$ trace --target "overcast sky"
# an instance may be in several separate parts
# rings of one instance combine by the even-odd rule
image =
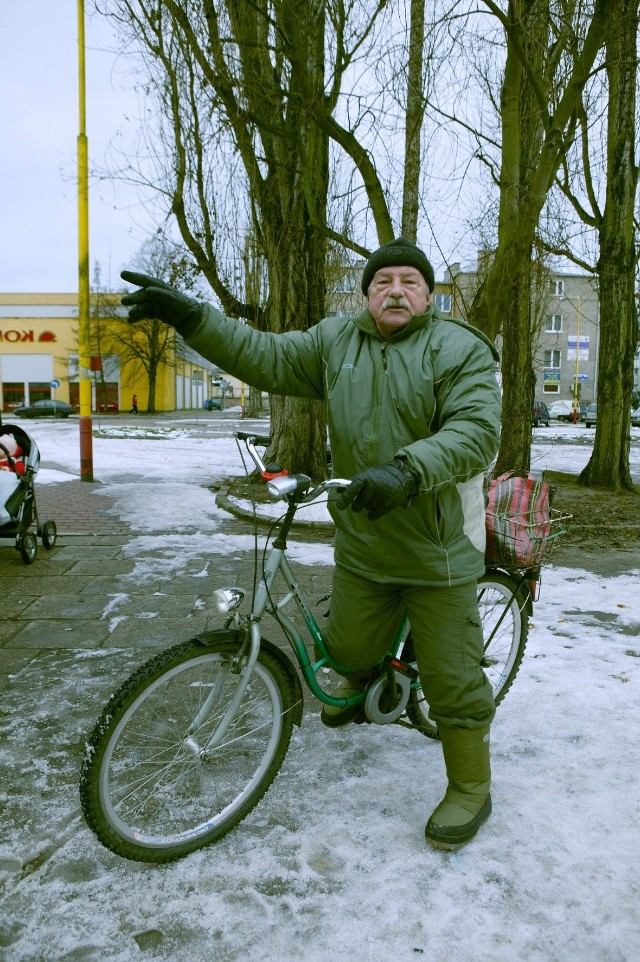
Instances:
[[[0,77],[3,93],[0,105],[0,208],[3,216],[0,237],[0,292],[35,292],[76,291],[78,284],[77,200],[76,178],[79,119],[78,94],[78,37],[77,4],[71,0],[24,0],[7,2],[0,6]],[[110,141],[128,114],[137,115],[136,97],[126,90],[126,66],[106,50],[112,34],[104,20],[86,17],[86,56],[87,126],[90,166],[102,165]],[[128,263],[153,228],[131,187],[90,181],[90,268],[100,261],[104,286],[118,285],[120,266]]]

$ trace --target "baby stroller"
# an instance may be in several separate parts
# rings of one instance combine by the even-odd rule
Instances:
[[[0,538],[13,540],[25,563],[30,564],[34,561],[37,553],[37,538],[31,528],[35,520],[37,536],[41,537],[44,547],[49,550],[55,545],[57,537],[56,523],[52,520],[47,520],[41,525],[38,518],[34,485],[34,479],[39,469],[40,455],[36,443],[21,427],[14,425],[0,425]]]

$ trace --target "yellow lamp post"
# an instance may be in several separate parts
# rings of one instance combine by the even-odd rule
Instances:
[[[78,235],[79,279],[78,305],[79,311],[79,360],[78,364],[79,378],[80,422],[80,458],[81,480],[93,481],[91,397],[90,360],[90,296],[89,285],[88,162],[88,144],[86,130],[85,61],[84,0],[78,0],[78,52],[79,74],[79,131],[77,141],[78,173]]]

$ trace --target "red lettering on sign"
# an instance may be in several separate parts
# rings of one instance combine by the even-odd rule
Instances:
[[[15,343],[24,343],[28,342],[32,343],[35,341],[34,330],[10,330],[3,332],[0,329],[0,342]],[[56,337],[54,333],[50,332],[44,332],[39,336],[38,341],[56,341]]]

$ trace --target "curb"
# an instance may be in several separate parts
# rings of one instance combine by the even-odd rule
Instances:
[[[231,490],[229,486],[215,486],[211,489],[215,492],[216,505],[236,517],[259,525],[260,527],[271,528],[277,520],[277,516],[258,513],[260,506],[256,505],[255,512],[242,507],[229,500],[229,495]],[[292,524],[293,529],[301,529],[311,531],[333,532],[336,528],[332,522],[296,520]]]

